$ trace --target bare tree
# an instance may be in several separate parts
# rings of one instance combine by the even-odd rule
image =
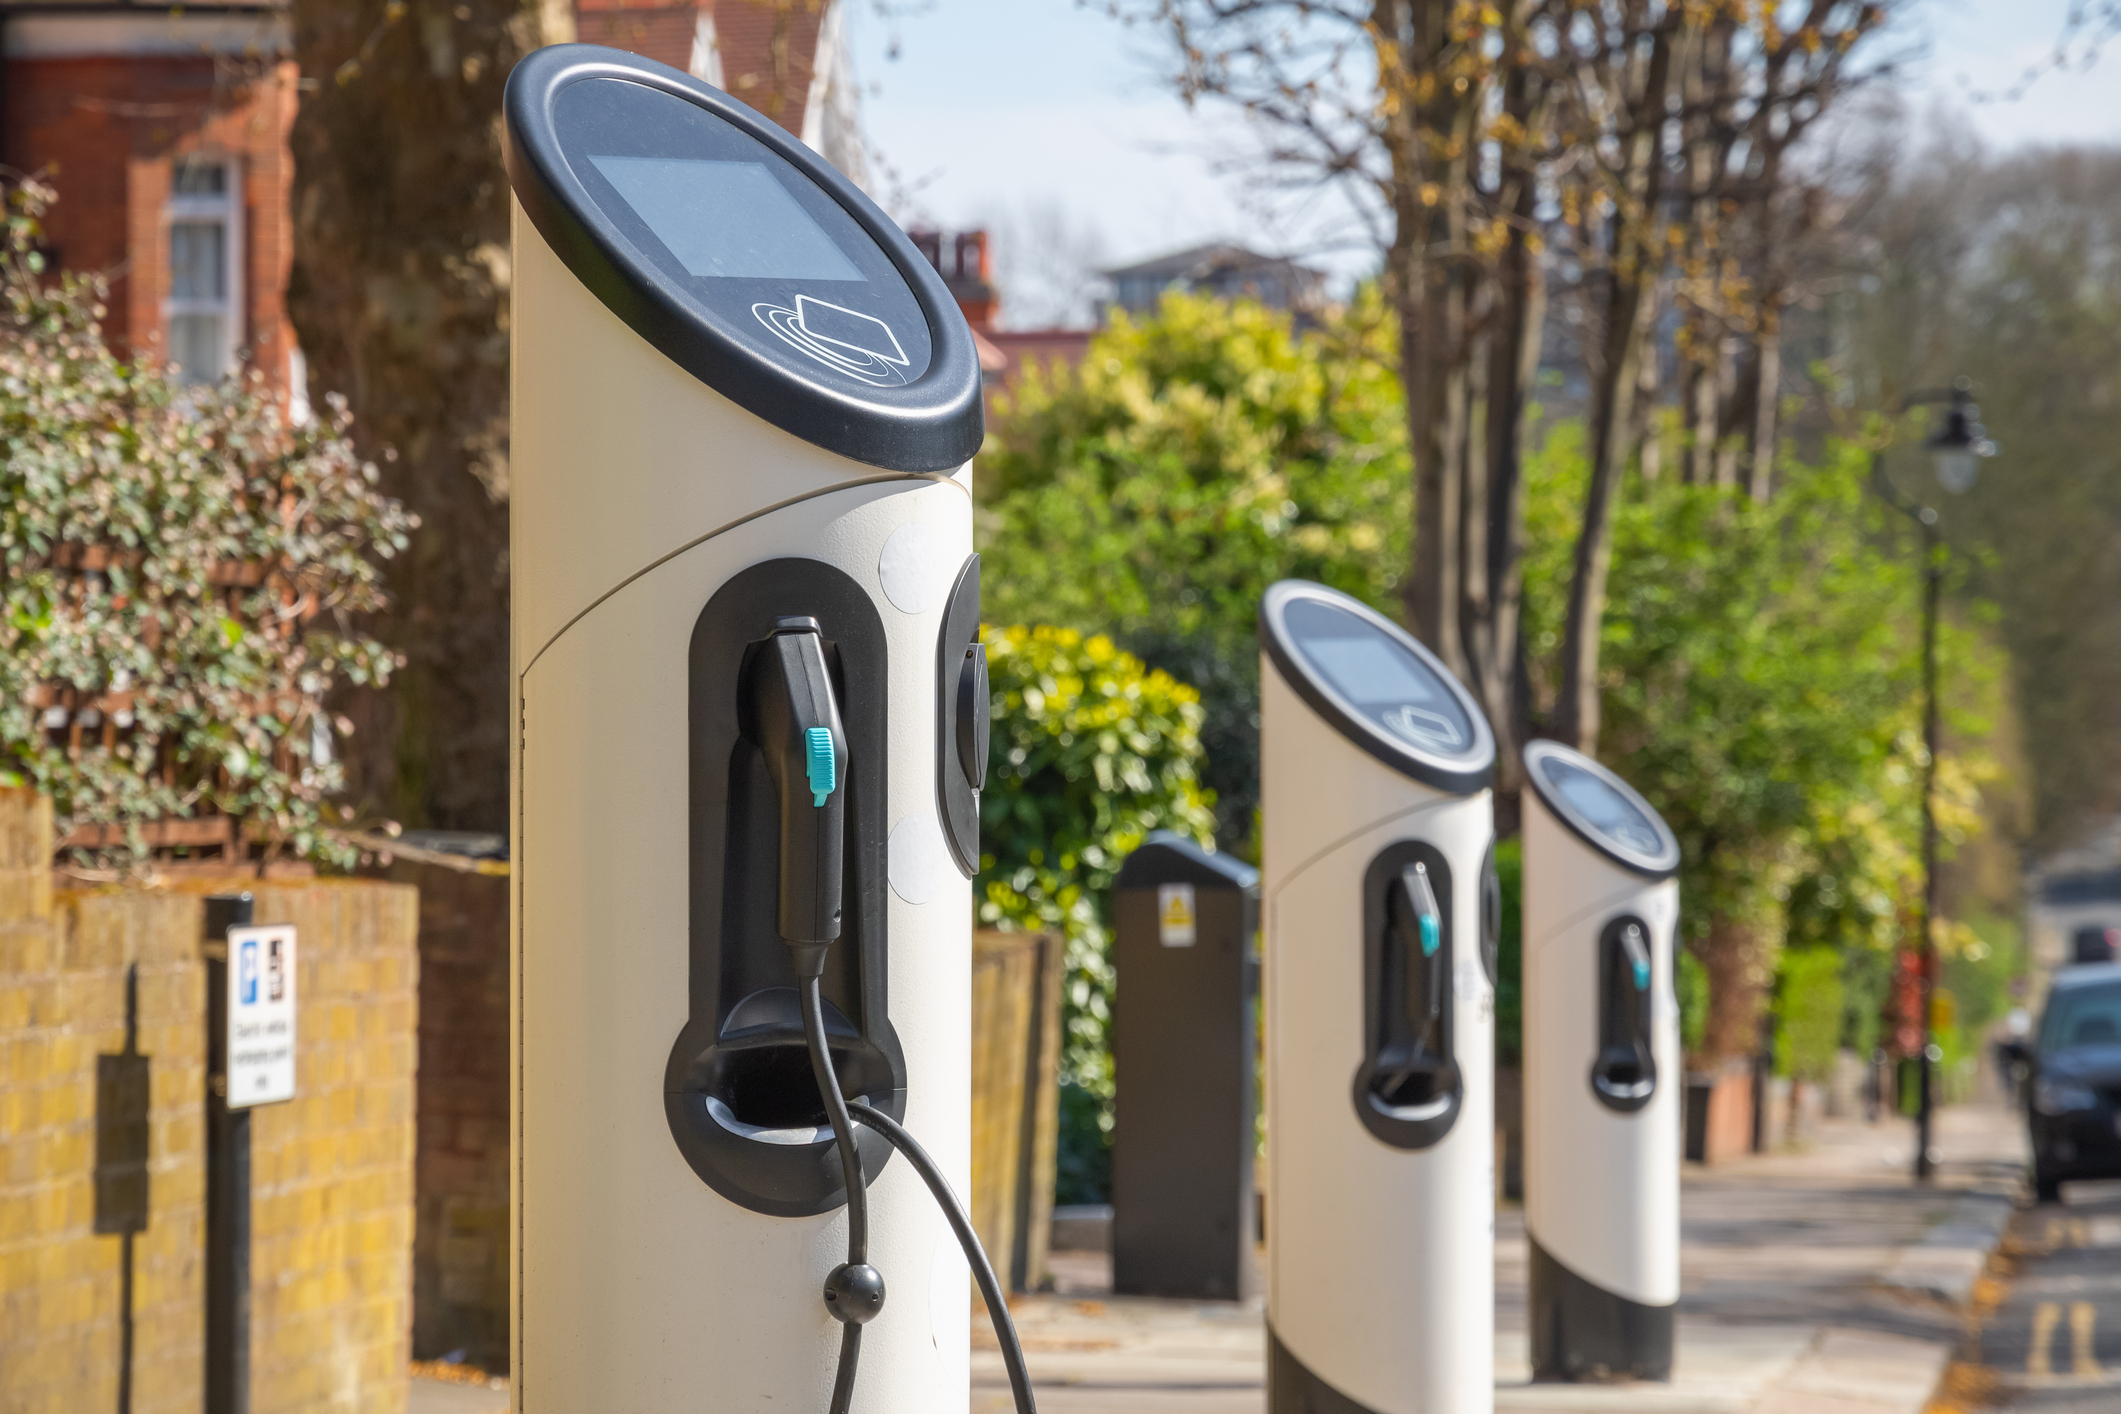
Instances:
[[[1685,11],[1679,6],[1658,7],[1649,0],[1627,0],[1623,6],[1573,17],[1561,32],[1575,58],[1569,105],[1576,137],[1594,157],[1584,245],[1597,260],[1596,297],[1602,324],[1596,341],[1590,418],[1590,479],[1575,555],[1563,640],[1561,685],[1550,730],[1560,739],[1594,752],[1599,723],[1598,659],[1611,547],[1611,513],[1628,455],[1637,441],[1633,399],[1640,384],[1639,363],[1653,319],[1664,265],[1665,128],[1672,115],[1673,51],[1684,43]]]
[[[1539,363],[1547,294],[1542,250],[1563,248],[1580,268],[1592,470],[1573,565],[1558,692],[1545,731],[1595,751],[1599,726],[1599,659],[1614,500],[1650,429],[1660,378],[1651,336],[1662,310],[1678,305],[1688,475],[1734,483],[1742,464],[1756,495],[1768,493],[1779,400],[1779,311],[1791,288],[1786,248],[1825,208],[1793,173],[1789,154],[1845,88],[1888,67],[1852,68],[1864,39],[1885,21],[1886,3],[1813,0],[1793,25],[1785,7],[1742,0],[1516,0],[1504,7],[1426,0],[1145,0],[1117,9],[1159,22],[1174,42],[1181,95],[1234,104],[1253,120],[1265,143],[1264,179],[1288,187],[1339,184],[1369,219],[1400,330],[1400,360],[1415,467],[1415,553],[1405,592],[1407,622],[1480,696],[1503,746],[1503,789],[1514,787],[1515,748],[1532,728],[1520,664],[1522,471],[1528,391]]]

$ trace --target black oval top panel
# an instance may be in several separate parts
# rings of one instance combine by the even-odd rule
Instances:
[[[1527,777],[1547,808],[1577,835],[1622,866],[1651,878],[1666,878],[1677,870],[1681,853],[1675,837],[1661,817],[1639,793],[1598,761],[1560,743],[1537,739],[1527,744],[1523,754]]]
[[[599,45],[561,45],[535,51],[513,70],[506,88],[507,172],[528,217],[572,272],[629,326],[688,372],[766,421],[839,455],[896,471],[948,471],[970,460],[984,436],[979,367],[970,330],[937,272],[889,218],[838,172],[753,109],[669,66]]]
[[[1261,641],[1276,667],[1308,704],[1349,739],[1392,768],[1444,791],[1468,795],[1491,783],[1495,747],[1490,729],[1474,700],[1433,654],[1398,626],[1353,598],[1319,584],[1290,580],[1271,586],[1261,609]]]

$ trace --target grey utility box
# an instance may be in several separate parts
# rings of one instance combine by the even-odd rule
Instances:
[[[1183,836],[1159,830],[1127,858],[1115,882],[1113,908],[1118,986],[1112,1040],[1117,1086],[1113,1171],[1113,1290],[1120,1294],[1215,1300],[1240,1300],[1258,1292],[1254,1185],[1258,871],[1228,856],[1210,853]]]

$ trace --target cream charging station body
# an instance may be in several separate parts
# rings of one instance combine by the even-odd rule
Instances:
[[[986,715],[969,479],[983,421],[974,341],[940,279],[890,220],[831,168],[754,111],[672,69],[622,52],[576,44],[536,51],[513,72],[505,102],[514,221],[511,495],[516,711],[513,1339],[518,1410],[803,1414],[828,1408],[843,1334],[820,1295],[849,1242],[844,1173],[808,1052],[799,959],[819,980],[823,1041],[843,1091],[921,1134],[960,1191],[968,1182],[970,896]],[[967,1269],[922,1181],[868,1123],[858,1132],[873,1256],[890,1294],[859,1347],[864,1414],[926,1414],[968,1406]]]
[[[1269,1414],[1483,1414],[1493,1403],[1493,982],[1499,900],[1493,880],[1492,733],[1472,698],[1422,645],[1363,604],[1320,585],[1287,580],[1270,588],[1261,609],[1268,1214]]]
[[[1679,1272],[1680,1105],[1684,1087],[1674,972],[1680,850],[1668,826],[1640,795],[1597,761],[1557,743],[1536,740],[1525,748],[1523,946],[1525,1117],[1525,1217],[1530,1250],[1528,1318],[1534,1378],[1560,1380],[1669,1379]]]

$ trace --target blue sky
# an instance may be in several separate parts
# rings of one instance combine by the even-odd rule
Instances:
[[[1217,168],[1244,147],[1245,132],[1236,119],[1211,109],[1190,114],[1159,82],[1157,38],[1071,0],[936,0],[921,13],[885,21],[868,0],[847,0],[850,37],[868,135],[896,179],[874,183],[897,216],[955,227],[989,224],[1002,244],[1062,246],[1078,258],[1116,263],[1226,236],[1287,249],[1304,247],[1323,217],[1315,211],[1265,210],[1240,177]],[[2121,141],[2121,48],[2090,73],[2048,73],[2017,103],[1968,103],[1968,91],[2004,89],[2052,48],[2071,0],[1924,0],[1901,25],[1902,41],[1923,51],[1909,76],[1909,97],[1925,117],[1955,112],[1996,147],[2045,140]]]

